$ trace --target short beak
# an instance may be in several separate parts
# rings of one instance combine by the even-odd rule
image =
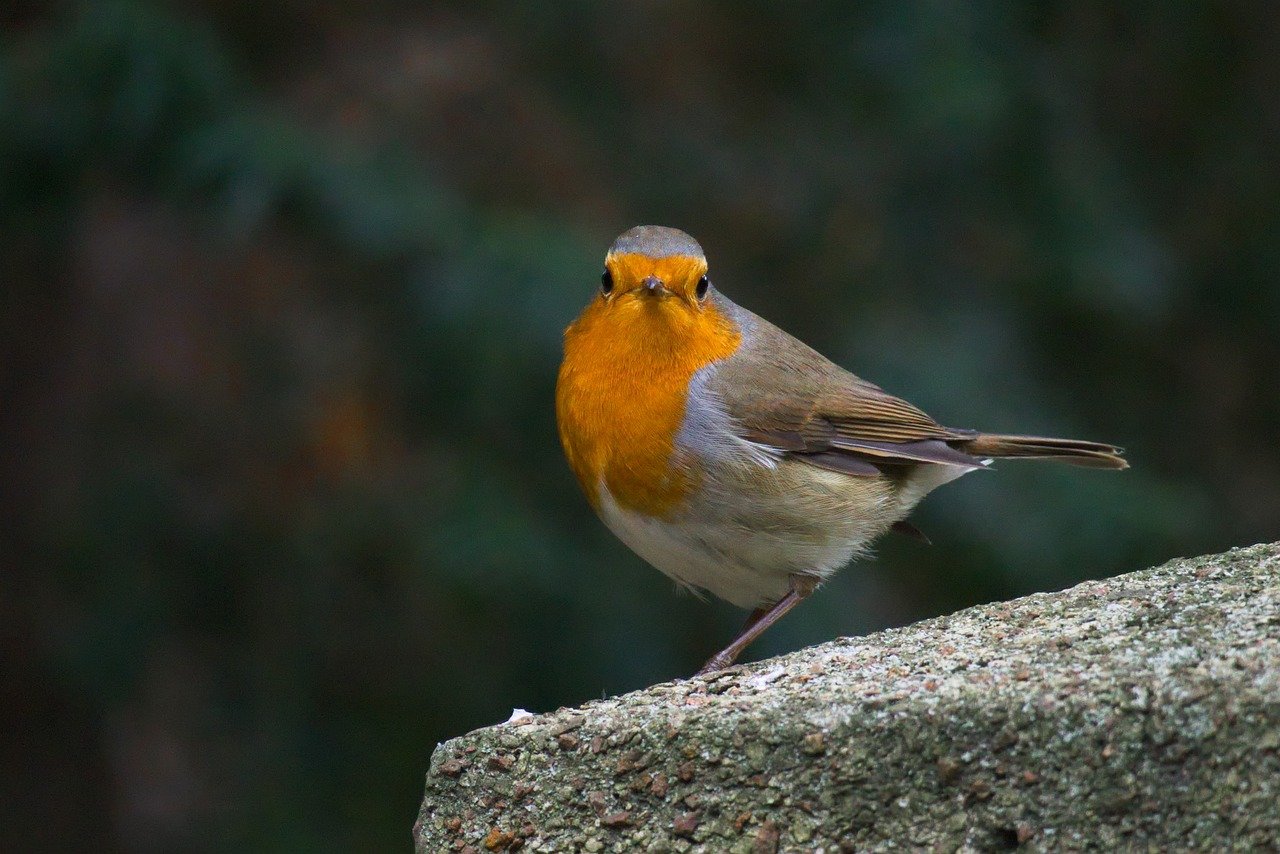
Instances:
[[[642,280],[641,284],[647,293],[652,296],[675,296],[674,292],[667,288],[662,281],[655,276],[651,275]]]

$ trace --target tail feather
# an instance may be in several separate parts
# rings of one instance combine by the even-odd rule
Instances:
[[[1123,449],[1112,445],[1085,441],[1042,437],[992,434],[980,434],[957,445],[958,450],[976,457],[1007,458],[1028,458],[1051,459],[1079,466],[1106,469],[1121,470],[1129,468],[1128,464],[1122,457]]]

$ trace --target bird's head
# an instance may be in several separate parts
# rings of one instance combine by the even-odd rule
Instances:
[[[621,234],[608,250],[601,279],[600,301],[614,311],[656,314],[678,324],[691,321],[705,309],[711,287],[707,274],[707,262],[701,246],[689,235],[679,230],[660,226],[637,226]]]
[[[726,313],[728,302],[716,294],[707,277],[707,263],[702,249],[692,237],[676,229],[657,226],[636,226],[618,237],[607,252],[599,291],[577,320],[566,329],[567,362],[577,370],[665,372],[677,363],[695,369],[735,351],[741,338],[737,326]]]

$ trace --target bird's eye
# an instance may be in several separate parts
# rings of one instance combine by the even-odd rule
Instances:
[[[611,272],[606,268],[601,275],[601,293],[608,296],[613,288],[613,280]]]
[[[706,297],[710,284],[708,277],[704,274],[697,283],[695,292],[698,299],[703,299]]]

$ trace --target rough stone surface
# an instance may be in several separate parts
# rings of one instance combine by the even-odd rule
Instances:
[[[774,851],[1147,849],[1275,850],[1280,836],[1280,543],[1192,559],[1052,593],[981,607],[866,637],[848,638],[708,677],[662,684],[631,694],[476,731],[438,746],[432,758],[415,837],[417,851]]]

